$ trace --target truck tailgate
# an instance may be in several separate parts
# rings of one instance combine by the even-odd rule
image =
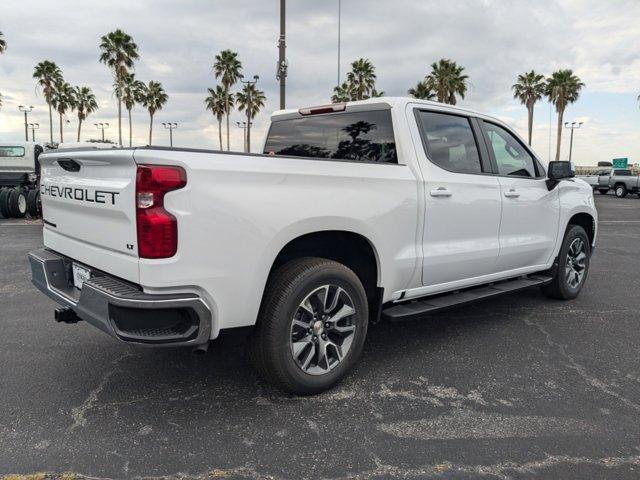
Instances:
[[[40,186],[44,224],[44,243],[46,247],[94,268],[107,271],[113,275],[138,283],[138,253],[137,246],[135,196],[136,165],[133,158],[133,150],[62,151],[40,156],[42,178]]]

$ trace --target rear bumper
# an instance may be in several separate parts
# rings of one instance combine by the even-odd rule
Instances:
[[[150,346],[195,346],[205,344],[209,341],[211,329],[211,312],[201,298],[194,294],[146,294],[137,287],[101,272],[91,271],[96,275],[84,282],[82,290],[73,287],[71,270],[72,260],[47,249],[40,249],[29,253],[33,284],[46,295],[61,305],[72,309],[79,317],[108,334],[127,343]]]

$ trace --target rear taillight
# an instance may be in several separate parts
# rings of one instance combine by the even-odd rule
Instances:
[[[176,218],[164,209],[164,197],[166,193],[182,188],[186,185],[186,173],[182,167],[146,165],[139,165],[137,169],[136,182],[136,203],[138,253],[140,257],[157,259],[171,257],[176,254],[178,242],[177,222]]]

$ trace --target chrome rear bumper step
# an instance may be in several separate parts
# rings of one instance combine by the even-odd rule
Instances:
[[[383,319],[391,321],[401,321],[413,319],[442,310],[493,297],[507,293],[532,287],[546,285],[552,281],[552,277],[541,275],[531,275],[474,287],[445,294],[431,296],[403,303],[393,304],[383,309],[382,314]]]

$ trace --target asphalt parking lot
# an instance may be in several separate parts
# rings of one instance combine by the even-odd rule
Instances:
[[[120,344],[86,324],[60,325],[53,320],[54,304],[31,287],[26,253],[42,243],[39,223],[0,219],[0,473],[73,472],[84,476],[113,478],[159,476],[211,478],[485,478],[640,479],[640,199],[596,196],[600,218],[598,245],[585,289],[577,300],[569,302],[550,301],[536,289],[401,324],[381,324],[371,327],[363,358],[353,374],[336,389],[311,399],[286,396],[260,381],[247,362],[242,342],[233,338],[213,343],[206,357],[193,357],[190,351],[136,349]]]

